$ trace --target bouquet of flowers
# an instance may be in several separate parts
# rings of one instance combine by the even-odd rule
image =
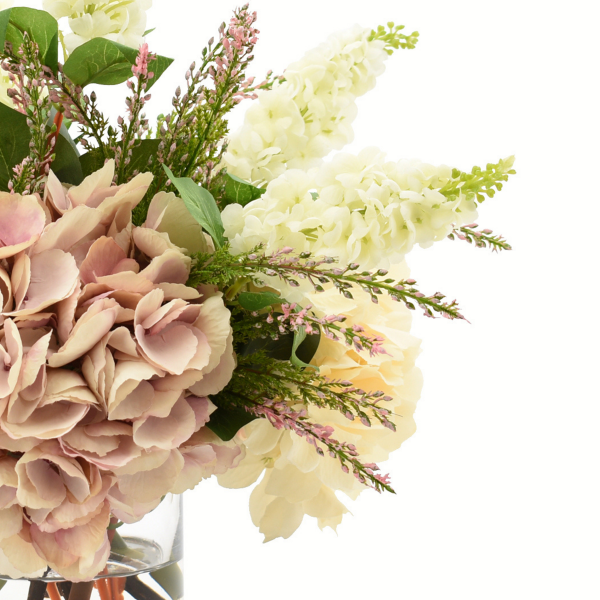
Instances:
[[[184,87],[175,91],[170,112],[151,124],[145,113],[152,89],[173,60],[152,53],[144,39],[149,0],[116,1],[44,0],[44,11],[18,7],[0,11],[0,360],[0,573],[6,577],[36,579],[53,572],[70,582],[88,582],[104,573],[120,524],[137,522],[160,505],[166,494],[181,494],[214,474],[224,487],[246,487],[263,477],[252,493],[251,516],[267,540],[292,535],[306,514],[334,530],[347,510],[335,492],[355,498],[366,488],[393,493],[391,481],[376,466],[414,432],[413,412],[420,392],[419,341],[410,335],[411,311],[421,309],[425,316],[463,319],[456,302],[419,291],[404,258],[416,244],[425,247],[449,237],[494,250],[511,249],[503,238],[475,225],[479,204],[496,193],[512,173],[513,158],[468,171],[410,160],[393,161],[373,147],[354,155],[338,151],[352,140],[357,98],[372,89],[394,51],[414,48],[419,36],[391,23],[374,29],[358,27],[335,35],[278,75],[269,72],[260,83],[247,74],[258,38],[255,13],[246,5],[235,11],[184,74]],[[112,124],[103,114],[92,86],[125,84],[125,113]],[[228,114],[244,100],[249,104],[241,129],[229,133]],[[103,598],[118,599],[123,590],[108,589]],[[71,32],[65,34],[57,21],[66,18]],[[63,592],[48,585],[51,599]]]

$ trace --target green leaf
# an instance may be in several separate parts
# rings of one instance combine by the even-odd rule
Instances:
[[[236,349],[237,353],[243,356],[250,356],[257,352],[263,352],[266,356],[275,360],[286,361],[291,361],[294,350],[295,335],[293,333],[281,334],[277,340],[257,338]],[[320,342],[321,332],[306,336],[304,340],[298,343],[295,352],[296,359],[301,362],[300,366],[308,365],[316,353]]]
[[[270,306],[285,302],[285,300],[276,294],[269,292],[259,292],[255,293],[246,292],[239,294],[238,299],[240,305],[245,309],[252,312],[258,311]]]
[[[131,67],[135,64],[138,54],[138,50],[103,38],[94,38],[75,49],[69,57],[64,66],[65,75],[76,84],[84,87],[93,83],[103,85],[117,85],[132,77]],[[154,73],[154,77],[147,85],[149,90],[171,64],[174,59],[158,56],[156,60],[150,63],[150,70]]]
[[[104,165],[104,157],[102,151],[98,149],[94,149],[84,154],[79,158],[83,173],[84,177],[86,177],[95,172],[101,169]]]
[[[265,189],[258,188],[243,180],[231,174],[227,173],[225,177],[226,182],[225,187],[225,197],[228,203],[236,203],[244,206],[250,202],[259,198],[265,193]]]
[[[52,69],[55,74],[58,70],[58,23],[50,14],[44,11],[23,7],[15,7],[0,12],[0,49],[4,49],[5,42],[11,43],[13,47],[13,54],[16,55],[23,42],[23,33],[27,31],[32,40],[38,45],[41,62]]]
[[[182,570],[176,562],[168,566],[150,573],[151,577],[165,590],[172,600],[181,600],[184,596],[184,583]]]
[[[145,37],[156,30],[156,28],[152,28],[145,31],[143,35]]]
[[[70,140],[65,137],[61,129],[61,133],[58,137],[55,148],[56,158],[51,167],[55,174],[62,183],[66,183],[74,185],[78,185],[83,181],[84,177],[77,150],[72,146]]]
[[[188,210],[195,220],[210,234],[214,241],[217,248],[221,248],[225,244],[224,231],[221,215],[214,198],[208,191],[195,183],[192,179],[186,178],[176,178],[167,166],[163,165],[164,169],[172,183],[178,190]]]
[[[31,133],[27,125],[25,115],[0,103],[0,190],[8,191],[8,183],[13,177],[13,167],[21,163],[23,159],[29,155],[29,143],[31,139]],[[77,150],[66,128],[61,128],[55,149],[56,159],[52,165],[52,169],[62,182],[77,185],[83,180],[83,172],[81,168]]]
[[[294,365],[301,367],[309,367],[314,368],[309,364],[305,362],[298,357],[297,352],[300,346],[306,339],[307,335],[305,327],[300,327],[294,334],[292,349],[290,360]]]
[[[160,142],[158,139],[145,139],[135,146],[132,151],[131,160],[127,168],[132,172],[137,170],[141,173],[150,170],[149,165],[149,160],[151,156],[156,156]]]
[[[217,410],[210,415],[210,419],[206,425],[213,432],[223,441],[229,441],[235,436],[240,429],[257,418],[244,409],[230,405],[224,406],[220,406],[218,400],[218,395],[210,398],[218,406]]]
[[[160,140],[152,139],[145,139],[136,145],[132,150],[131,160],[128,169],[133,173],[136,169],[140,172],[151,171],[148,162],[151,156],[156,154]],[[93,149],[80,157],[80,161],[84,176],[86,177],[103,167],[105,160],[102,151],[98,149]]]
[[[31,138],[30,132],[26,122],[26,117],[17,111],[10,108],[0,102],[0,190],[8,191],[8,183],[13,177],[13,167],[21,162],[29,153],[29,142]]]

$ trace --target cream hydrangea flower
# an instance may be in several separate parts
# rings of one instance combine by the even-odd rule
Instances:
[[[135,48],[139,47],[143,40],[147,19],[146,11],[152,6],[152,0],[111,0],[103,2],[98,2],[87,0],[44,0],[43,5],[44,9],[58,19],[68,17],[69,23],[72,33],[65,36],[65,44],[68,52],[72,52],[77,47],[94,38],[101,37]]]
[[[14,2],[13,0],[0,0],[0,11],[4,10],[13,6]]]
[[[355,299],[345,299],[333,288],[307,297],[318,316],[342,313],[348,317],[347,325],[362,324],[369,334],[386,337],[384,347],[388,353],[370,357],[340,343],[323,337],[313,361],[323,375],[333,379],[349,380],[356,386],[366,390],[380,390],[394,399],[384,406],[392,412],[391,419],[397,428],[395,433],[374,421],[369,429],[358,419],[351,421],[337,411],[308,406],[308,415],[311,421],[335,428],[334,438],[355,445],[363,461],[369,463],[385,459],[416,431],[413,415],[422,384],[420,371],[414,366],[419,350],[420,341],[409,334],[411,323],[411,311],[383,296],[379,305],[374,305],[366,294],[356,295]],[[276,430],[267,420],[260,419],[250,423],[237,434],[236,441],[244,447],[245,457],[237,468],[219,476],[219,483],[225,487],[238,488],[250,486],[264,473],[264,477],[252,493],[250,507],[252,519],[268,541],[277,537],[289,537],[299,526],[305,515],[316,517],[320,527],[336,528],[347,510],[335,493],[341,491],[354,500],[365,488],[355,477],[342,471],[338,461],[327,456],[321,458],[312,446],[292,432]],[[403,264],[393,269],[393,277],[408,278],[408,268]]]
[[[438,167],[417,161],[386,161],[385,154],[375,148],[368,148],[356,155],[341,153],[320,168],[308,171],[292,170],[286,172],[270,183],[265,195],[243,207],[232,203],[223,212],[225,235],[230,239],[233,252],[249,251],[261,242],[269,253],[290,245],[298,251],[310,251],[317,255],[337,257],[343,266],[356,261],[365,269],[380,268],[399,263],[415,244],[425,247],[445,238],[455,226],[472,222],[477,218],[476,202],[463,194],[451,202],[438,190],[452,178],[452,168],[443,165]],[[312,190],[319,195],[313,200]]]
[[[228,151],[223,159],[229,173],[261,185],[272,180],[289,168],[304,169],[320,165],[321,159],[334,149],[340,149],[353,139],[352,123],[357,114],[356,99],[374,87],[376,78],[384,72],[384,62],[388,56],[382,40],[369,40],[371,31],[355,25],[352,29],[331,36],[328,41],[307,53],[301,60],[291,65],[285,72],[285,81],[270,91],[259,92],[257,101],[246,112],[244,126],[230,137]]]

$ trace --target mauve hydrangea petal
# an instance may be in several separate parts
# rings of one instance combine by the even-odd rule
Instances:
[[[4,575],[14,579],[27,578],[35,578],[42,577],[47,569],[47,564],[37,553],[31,543],[23,539],[20,534],[4,540],[0,543],[0,572]]]
[[[88,205],[93,208],[99,205],[104,198],[105,191],[110,189],[113,181],[115,169],[115,163],[113,159],[109,159],[101,169],[86,177],[82,183],[78,186],[71,187],[68,192],[68,196],[73,206]],[[113,188],[113,194],[115,193]]]
[[[56,249],[37,254],[31,258],[30,269],[30,275],[26,293],[21,302],[15,306],[15,310],[9,314],[25,316],[36,313],[70,296],[77,287],[79,279],[79,271],[73,257],[69,254],[60,250]]]
[[[59,249],[64,251],[68,251],[85,238],[99,226],[103,216],[96,210],[84,206],[80,206],[68,212],[57,221],[47,226],[42,234],[40,238],[32,249],[29,255],[34,255],[48,250]]]
[[[118,486],[120,491],[133,501],[142,503],[151,502],[170,492],[178,477],[183,467],[184,461],[181,453],[177,450],[166,451],[160,450],[145,455],[143,460],[136,459],[124,467],[115,471],[118,478]],[[144,470],[136,470],[140,467]]]
[[[5,336],[0,345],[0,397],[5,397],[11,394],[17,384],[22,363],[23,351],[23,347],[19,331],[14,323],[11,319],[7,319],[4,323],[4,332]]]
[[[36,196],[23,196],[0,192],[0,259],[11,257],[31,246],[39,239],[46,224],[46,216],[45,212]]]
[[[93,243],[89,250],[85,259],[80,265],[80,278],[84,284],[97,282],[97,278],[115,273],[115,269],[123,260],[127,259],[127,255],[123,250],[112,238],[106,237],[101,237]]]
[[[48,361],[50,367],[61,367],[68,364],[84,355],[96,345],[111,329],[116,322],[121,308],[115,300],[105,299],[94,303],[77,322],[68,339],[58,352],[52,355]]]

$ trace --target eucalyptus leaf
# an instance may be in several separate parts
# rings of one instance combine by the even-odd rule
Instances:
[[[252,312],[258,311],[270,306],[280,304],[285,301],[277,294],[269,292],[244,292],[238,295],[238,301],[241,307]]]
[[[211,236],[216,246],[220,248],[225,244],[224,231],[221,215],[215,200],[210,192],[195,183],[192,179],[186,178],[176,178],[167,166],[163,165],[164,169],[172,183],[178,190],[188,210],[192,216]]]
[[[228,203],[236,203],[244,206],[250,202],[259,198],[264,194],[266,190],[261,188],[258,188],[243,180],[231,174],[227,173],[225,176],[225,197]]]
[[[117,85],[132,77],[132,68],[135,64],[139,50],[102,38],[94,38],[73,51],[64,65],[64,74],[75,83],[83,87],[93,83],[103,85]],[[154,74],[154,78],[149,81],[147,90],[151,88],[172,63],[173,59],[157,56],[156,60],[149,63],[149,68]]]
[[[31,39],[38,45],[40,59],[42,63],[52,69],[55,74],[58,70],[58,23],[50,14],[44,11],[25,7],[14,7],[0,12],[0,49],[4,49],[5,42],[12,44],[14,54],[16,55],[24,40],[24,32],[28,33]]]
[[[212,413],[206,426],[224,441],[228,441],[232,439],[242,427],[257,418],[242,408],[229,405],[222,406],[219,404],[218,395],[210,398],[217,406],[217,410]]]

